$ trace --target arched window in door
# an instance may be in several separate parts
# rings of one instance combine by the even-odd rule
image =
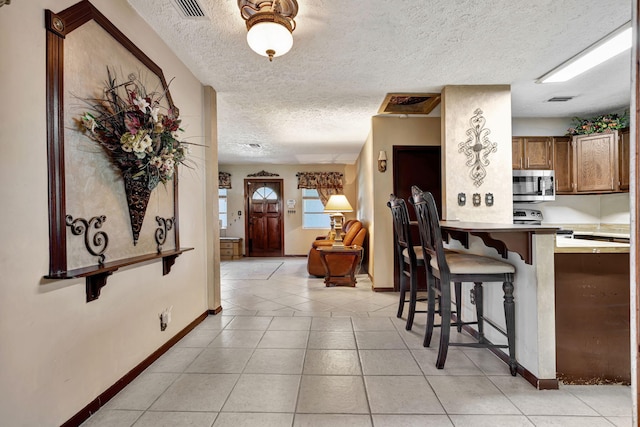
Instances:
[[[261,187],[259,188],[253,193],[252,198],[254,200],[276,200],[279,198],[274,190],[270,188],[265,186],[266,187]]]

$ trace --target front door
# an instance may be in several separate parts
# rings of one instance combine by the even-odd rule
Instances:
[[[282,193],[283,181],[279,179],[258,179],[245,179],[245,192],[247,204],[247,211],[245,228],[246,232],[246,255],[252,257],[278,257],[284,255],[283,246],[283,213]]]

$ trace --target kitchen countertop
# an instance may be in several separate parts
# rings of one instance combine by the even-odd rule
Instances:
[[[630,232],[629,225],[621,224],[553,224],[563,230],[572,230],[574,235],[557,234],[554,253],[629,253],[630,245],[628,241],[630,237]],[[584,238],[575,238],[576,236]]]
[[[593,240],[589,239],[576,239],[571,236],[557,235],[554,253],[629,253],[630,245],[629,243]],[[615,237],[613,236],[602,236],[605,237]],[[579,232],[579,234],[584,234],[586,233]],[[614,236],[618,238],[623,236]],[[593,235],[601,235],[597,233]],[[625,237],[629,237],[628,233]]]

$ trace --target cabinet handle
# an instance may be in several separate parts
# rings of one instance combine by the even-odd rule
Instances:
[[[531,167],[530,166],[530,160],[528,156],[527,158],[527,168]]]
[[[520,169],[522,169],[523,165],[523,160],[522,158],[518,159],[520,160]]]

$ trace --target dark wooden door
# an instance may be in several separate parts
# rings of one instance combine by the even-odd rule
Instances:
[[[247,207],[246,224],[246,250],[247,256],[264,257],[283,256],[283,214],[282,191],[283,183],[281,179],[246,179],[245,184],[245,192]]]
[[[437,205],[438,214],[442,217],[441,155],[441,146],[393,146],[393,193],[407,201],[411,196],[411,187],[416,184],[421,190],[432,192]],[[399,290],[399,267],[395,261],[394,272],[394,289]],[[412,234],[413,245],[421,245],[417,226]],[[421,269],[418,278],[419,288],[424,288],[425,279]],[[409,217],[413,221],[417,220],[412,206],[408,204]],[[396,261],[397,259],[395,244],[393,256]]]

